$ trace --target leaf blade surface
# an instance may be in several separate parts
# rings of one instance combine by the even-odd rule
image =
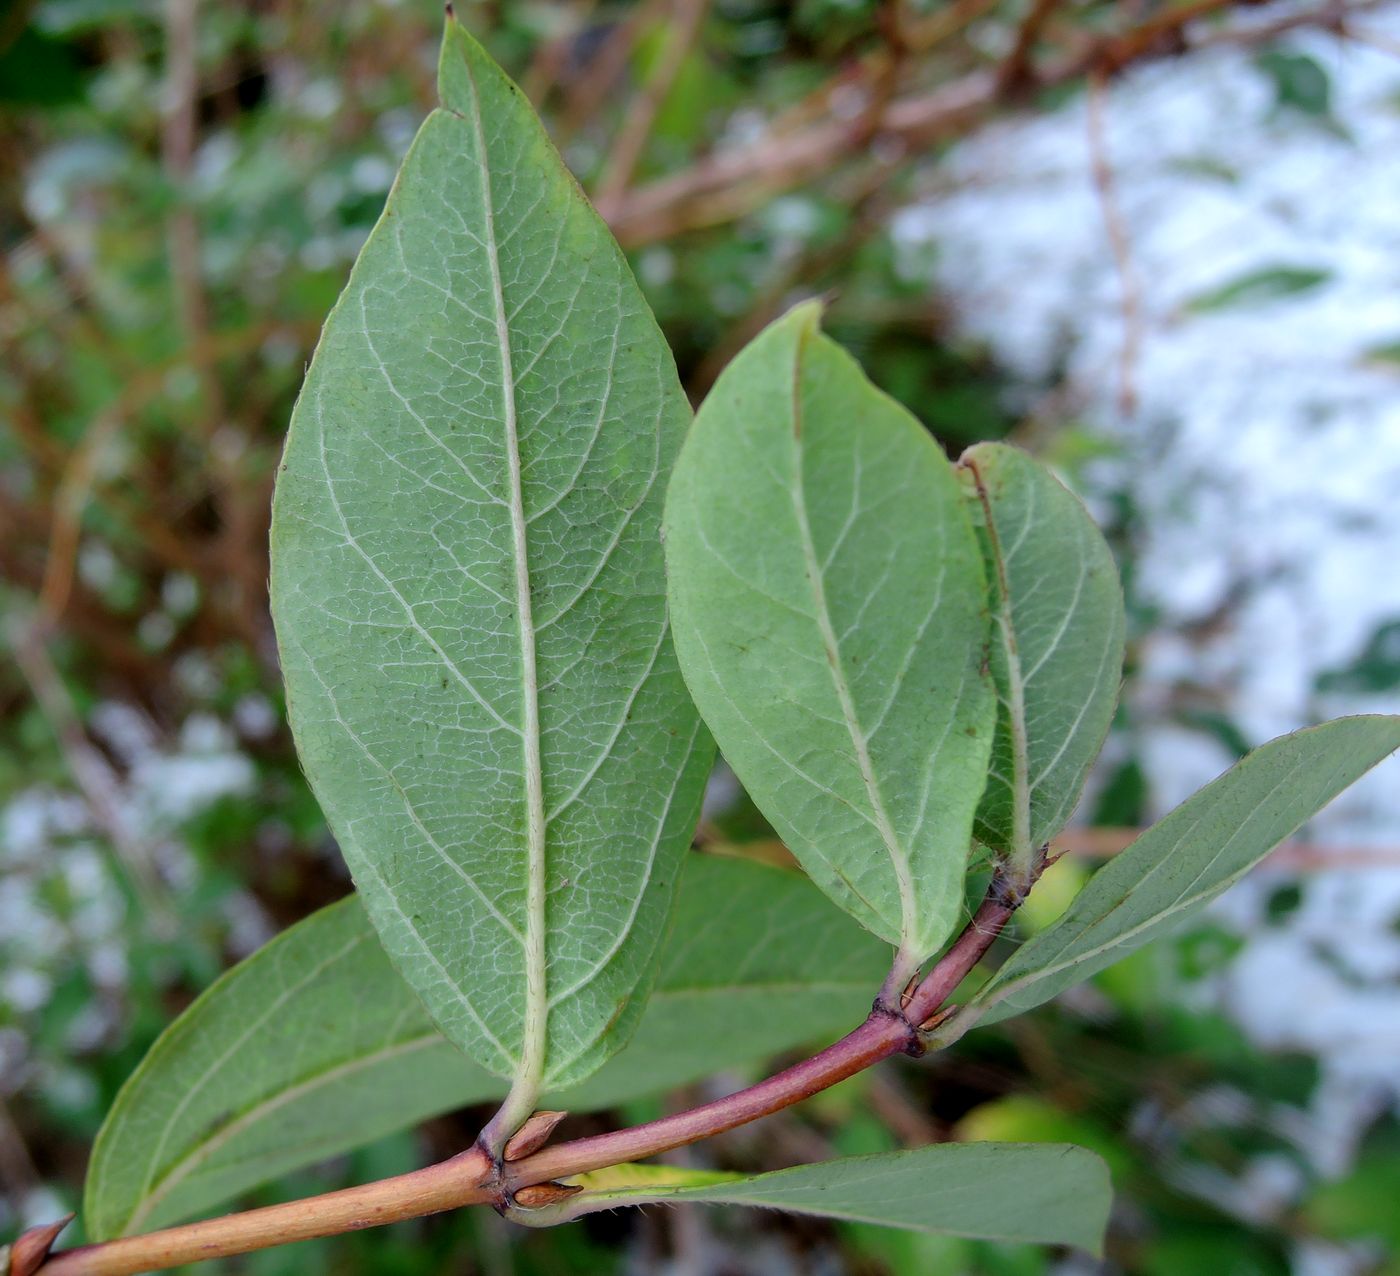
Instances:
[[[97,1142],[86,1188],[85,1227],[99,1239],[165,1225],[224,1203],[257,1184],[466,1104],[501,1098],[507,1086],[447,1043],[386,958],[357,898],[350,897],[295,925],[226,974],[165,1032],[117,1098]],[[582,1112],[672,1088],[811,1040],[835,1036],[861,1018],[888,962],[882,945],[850,922],[798,874],[738,860],[695,855],[688,864],[654,993],[628,1046],[582,1084],[549,1095],[551,1105]]]
[[[710,747],[682,684],[668,638],[659,527],[663,480],[690,416],[668,350],[615,243],[576,187],[523,97],[455,21],[448,20],[440,77],[443,106],[425,121],[321,340],[295,411],[274,504],[272,599],[299,753],[388,952],[447,1036],[493,1072],[521,1077],[526,1090],[578,1080],[615,1051],[635,1025],[704,783]]]
[[[769,327],[728,367],[703,406],[671,480],[665,517],[668,578],[678,654],[692,694],[741,781],[819,887],[915,964],[945,940],[958,915],[973,814],[982,787],[992,728],[993,696],[981,669],[986,633],[982,567],[971,524],[951,468],[927,433],[910,415],[869,383],[849,356],[818,331],[816,307],[807,304]]]
[[[1018,449],[992,442],[965,451],[957,467],[973,501],[993,602],[990,665],[998,696],[998,721],[987,786],[978,811],[976,830],[980,841],[1002,852],[1026,858],[1065,826],[1107,734],[1117,701],[1123,658],[1125,623],[1122,592],[1112,554],[1083,505],[1047,469]]]
[[[705,1185],[606,1190],[596,1194],[596,1209],[631,1203],[684,1201],[748,1206],[962,1237],[1012,1242],[1073,1245],[1099,1254],[1112,1198],[1107,1168],[1097,1155],[1068,1144],[945,1143],[899,1152],[852,1157]]]
[[[1400,718],[1375,715],[1342,719],[1283,736],[1258,748],[1207,787],[1184,802],[1096,872],[1059,920],[1018,949],[969,1003],[965,1024],[998,1021],[1038,1005],[1186,920],[1231,885],[1348,786],[1400,746]]]

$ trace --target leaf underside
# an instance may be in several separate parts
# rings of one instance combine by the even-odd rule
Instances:
[[[817,307],[806,304],[768,328],[724,372],[701,409],[671,481],[666,512],[667,565],[676,645],[689,688],[739,779],[817,884],[850,913],[917,963],[941,945],[959,917],[973,816],[984,782],[995,712],[990,682],[981,672],[987,629],[982,565],[968,512],[950,465],[918,421],[869,383],[849,356],[817,330]]]
[[[1107,1167],[1096,1154],[1069,1144],[934,1144],[908,1151],[847,1158],[700,1186],[658,1187],[647,1185],[638,1190],[616,1189],[596,1194],[597,1208],[612,1208],[622,1204],[682,1201],[753,1206],[852,1222],[869,1223],[945,1235],[1010,1242],[1073,1245],[1099,1255],[1112,1199]]]
[[[220,1205],[263,1182],[466,1104],[501,1098],[507,1086],[447,1043],[386,958],[359,902],[353,896],[295,925],[224,976],[164,1033],[118,1097],[97,1140],[87,1181],[84,1220],[89,1235],[99,1240],[164,1226]],[[652,998],[628,1047],[582,1084],[547,1096],[550,1105],[583,1112],[673,1088],[803,1043],[832,1037],[859,1020],[888,962],[885,947],[854,925],[798,874],[743,861],[690,856]]]
[[[1003,853],[1026,856],[1061,830],[1072,813],[1088,773],[1103,744],[1115,710],[1122,670],[1125,626],[1122,592],[1112,554],[1083,505],[1048,470],[1020,450],[1001,444],[979,444],[964,453],[957,468],[971,499],[993,600],[990,666],[998,697],[998,721],[988,780],[975,823],[978,840]]]
[[[440,77],[441,107],[424,123],[324,332],[295,411],[276,492],[272,538],[272,601],[298,752],[387,951],[448,1038],[489,1071],[555,1087],[585,1077],[625,1041],[639,1014],[708,769],[710,747],[677,670],[667,631],[659,524],[665,477],[690,417],[669,352],[614,241],[581,195],[521,94],[455,21],[448,20]]]
[[[1183,923],[1237,880],[1346,788],[1400,746],[1400,717],[1367,716],[1341,719],[1281,737],[1254,750],[1229,771],[1174,810],[1096,872],[1060,919],[1017,950],[970,1003],[966,1024],[1000,1020],[1034,1007]]]

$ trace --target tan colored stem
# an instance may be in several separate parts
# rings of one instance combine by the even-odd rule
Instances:
[[[791,1106],[897,1053],[923,1053],[919,1028],[943,1003],[991,945],[1017,904],[1006,898],[999,878],[975,917],[910,998],[906,1009],[877,1006],[862,1025],[818,1054],[732,1095],[643,1125],[544,1148],[527,1157],[498,1166],[477,1146],[447,1161],[394,1178],[284,1204],[54,1254],[39,1270],[40,1276],[128,1276],[409,1219],[463,1206],[508,1200],[522,1188],[655,1155],[743,1125]]]
[[[39,1269],[45,1276],[127,1276],[405,1220],[491,1199],[487,1184],[492,1167],[484,1154],[473,1148],[460,1157],[410,1173],[337,1192],[109,1242],[76,1248],[54,1255]]]

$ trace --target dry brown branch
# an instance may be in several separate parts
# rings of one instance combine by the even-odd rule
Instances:
[[[1011,51],[998,68],[998,93],[1010,97],[1022,88],[1034,86],[1033,61],[1034,53],[1045,27],[1061,0],[1032,0],[1031,6],[1019,28]]]
[[[1283,844],[1264,861],[1263,867],[1268,870],[1304,874],[1321,871],[1384,868],[1400,868],[1400,846],[1364,846],[1324,844],[1294,841]],[[1124,850],[1144,832],[1143,828],[1104,828],[1069,829],[1053,840],[1052,850],[1092,859],[1108,858]]]
[[[706,0],[675,0],[658,61],[635,102],[631,104],[602,170],[595,199],[600,212],[606,217],[609,209],[628,189],[652,132],[658,114],[698,36],[708,5]]]
[[[1120,206],[1114,173],[1109,155],[1103,117],[1106,94],[1106,80],[1104,74],[1096,71],[1089,76],[1086,118],[1092,174],[1119,283],[1122,330],[1119,360],[1118,408],[1125,420],[1135,415],[1137,403],[1136,370],[1142,339],[1141,296],[1126,223]]]
[[[167,220],[172,280],[189,359],[199,376],[203,392],[203,413],[195,420],[207,445],[220,521],[219,549],[227,587],[232,590],[231,616],[251,650],[265,660],[274,660],[271,634],[260,603],[265,572],[259,547],[263,530],[251,492],[246,490],[238,448],[220,445],[238,437],[222,433],[229,416],[211,333],[208,301],[204,285],[199,221],[188,190],[197,138],[198,72],[198,0],[165,0],[165,97],[161,133],[162,160],[171,183],[179,193]]]
[[[131,832],[120,804],[117,781],[107,761],[88,738],[73,701],[36,626],[14,616],[4,631],[16,664],[55,737],[68,768],[93,819],[114,852],[114,866],[142,908],[145,924],[156,934],[174,933],[174,914],[169,905],[167,893],[157,871],[151,847]]]
[[[52,506],[52,524],[42,584],[39,592],[37,626],[41,632],[50,633],[67,606],[74,577],[83,512],[96,479],[102,456],[122,424],[123,414],[114,408],[96,417],[70,456],[54,495]]]
[[[851,155],[852,123],[829,117],[799,131],[767,135],[751,145],[720,151],[683,171],[636,189],[609,212],[613,229],[623,243],[632,247],[739,217],[777,195],[833,169]],[[1334,7],[1293,15],[1269,25],[1239,25],[1196,39],[1193,24],[1238,6],[1240,0],[1197,0],[1159,14],[1128,32],[1088,39],[1080,49],[1036,74],[1017,98],[1076,81],[1096,72],[1108,79],[1135,63],[1226,42],[1251,45],[1273,39],[1279,32],[1305,26],[1334,29],[1338,21]],[[929,91],[895,98],[883,116],[882,133],[912,146],[924,146],[963,134],[1007,102],[996,72],[976,71]],[[1358,0],[1346,9],[1347,14],[1374,7],[1375,0]]]
[[[646,0],[613,27],[579,79],[570,86],[564,104],[555,121],[554,135],[558,145],[564,145],[586,124],[595,118],[625,70],[639,36],[658,8],[658,0]]]
[[[559,80],[576,40],[591,18],[597,6],[597,0],[581,0],[570,16],[568,28],[543,41],[535,51],[521,82],[522,91],[538,108]]]
[[[908,48],[917,52],[924,52],[953,37],[997,5],[1001,0],[955,0],[950,4],[918,17],[905,17],[903,24],[903,37]]]

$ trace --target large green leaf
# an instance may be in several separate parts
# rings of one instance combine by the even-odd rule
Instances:
[[[982,667],[987,629],[983,571],[971,521],[952,468],[919,422],[865,379],[854,361],[818,330],[818,307],[808,303],[768,328],[733,361],[704,403],[672,478],[666,512],[667,565],[675,639],[688,685],[730,764],[816,883],[875,933],[900,946],[905,965],[915,964],[941,945],[958,918],[974,811],[983,787],[994,722],[994,697]]]
[[[977,835],[985,844],[1023,860],[1063,828],[1076,803],[1090,767],[1101,749],[1115,709],[1122,669],[1125,625],[1122,593],[1111,552],[1081,502],[1030,456],[1010,446],[993,443],[977,445],[964,453],[957,467],[972,499],[993,601],[993,631],[989,661],[1000,704],[988,784],[977,816]]]
[[[1097,872],[1058,921],[1017,950],[953,1022],[954,1031],[965,1031],[972,1023],[997,1021],[1038,1005],[1192,917],[1353,782],[1400,746],[1400,717],[1368,716],[1342,719],[1281,737],[1252,752],[1233,768],[1171,812]]]
[[[908,1151],[847,1158],[748,1177],[705,1175],[721,1181],[668,1185],[667,1177],[685,1178],[687,1173],[634,1165],[580,1178],[586,1194],[566,1203],[558,1213],[572,1215],[631,1204],[685,1201],[749,1206],[977,1239],[1071,1245],[1099,1254],[1113,1194],[1107,1168],[1098,1155],[1068,1144],[957,1143],[932,1145]],[[632,1175],[638,1182],[612,1186]]]
[[[668,639],[659,526],[664,480],[690,415],[667,348],[618,249],[562,164],[524,98],[455,21],[448,21],[440,72],[441,107],[424,124],[323,335],[294,414],[274,505],[272,598],[298,751],[388,952],[447,1036],[490,1071],[519,1078],[517,1108],[525,1109],[537,1088],[583,1078],[624,1042],[639,1014],[702,790],[711,748],[686,694]]]
[[[443,1039],[385,957],[357,900],[351,896],[288,930],[222,978],[167,1030],[120,1094],[97,1141],[86,1187],[85,1226],[98,1239],[161,1226],[218,1205],[257,1184],[456,1107],[502,1096],[506,1084],[472,1063]],[[580,1086],[549,1097],[552,1104],[583,1111],[671,1088],[810,1040],[833,1036],[860,1020],[888,962],[885,948],[841,915],[800,875],[740,860],[695,856],[688,865],[654,993],[629,1046]]]

